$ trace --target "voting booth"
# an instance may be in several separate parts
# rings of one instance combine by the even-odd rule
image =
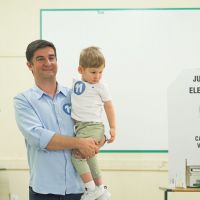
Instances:
[[[169,143],[169,181],[171,187],[199,187],[200,177],[200,68],[195,68],[193,69],[185,69],[169,87],[168,90],[168,121]]]

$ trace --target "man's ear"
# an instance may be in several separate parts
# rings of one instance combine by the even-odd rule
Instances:
[[[29,62],[26,63],[30,71],[32,71],[32,64]]]

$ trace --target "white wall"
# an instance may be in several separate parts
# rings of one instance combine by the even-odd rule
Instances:
[[[167,154],[125,154],[124,153],[112,154],[103,153],[99,155],[99,159],[105,184],[109,186],[109,190],[112,194],[111,200],[130,200],[135,199],[139,200],[152,199],[158,200],[163,198],[163,191],[159,190],[159,186],[166,186],[168,181],[167,166]],[[5,197],[9,190],[10,194],[15,194],[19,196],[19,200],[28,200],[28,171],[27,164],[26,160],[19,160],[0,160],[1,166],[7,168],[7,170],[0,171],[0,199],[7,200],[2,198]]]
[[[12,102],[12,98],[19,92],[27,88],[32,86],[33,82],[32,77],[25,64],[26,60],[24,55],[27,44],[31,41],[39,38],[40,26],[39,28],[40,12],[40,8],[131,8],[135,8],[178,7],[200,7],[200,1],[192,0],[188,1],[184,0],[171,0],[167,1],[153,0],[92,0],[58,0],[54,1],[50,0],[43,1],[25,0],[8,0],[0,2],[0,64],[0,89],[2,92],[0,99],[0,132],[1,136],[0,143],[0,168],[6,168],[8,169],[0,172],[0,185],[5,185],[9,192],[18,194],[21,200],[27,200],[28,174],[25,146],[23,138],[17,128],[15,122]],[[146,199],[162,199],[162,193],[157,187],[168,184],[167,177],[167,154],[113,154],[101,154],[100,159],[101,165],[104,173],[105,181],[109,186],[112,193],[112,200],[131,199],[143,200]],[[2,187],[0,187],[0,195]]]

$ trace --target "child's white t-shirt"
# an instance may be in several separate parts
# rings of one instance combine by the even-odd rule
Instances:
[[[87,122],[102,122],[102,120],[103,106],[104,102],[112,100],[111,99],[111,97],[107,88],[105,84],[101,82],[100,82],[96,84],[91,84],[87,82],[85,82],[81,80],[75,80],[73,84],[72,92],[71,97],[71,102],[72,106],[71,113],[72,118],[78,121]]]

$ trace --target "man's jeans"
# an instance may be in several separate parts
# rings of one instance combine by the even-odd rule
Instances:
[[[33,191],[31,187],[29,187],[29,200],[80,200],[82,193],[80,194],[70,194],[62,195],[46,194],[40,194]]]

